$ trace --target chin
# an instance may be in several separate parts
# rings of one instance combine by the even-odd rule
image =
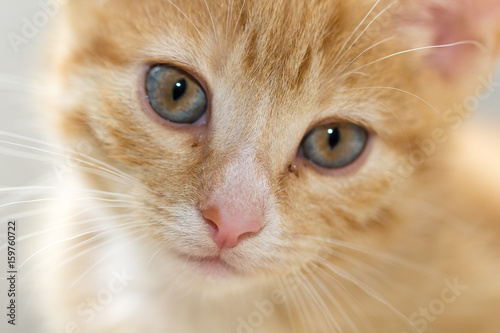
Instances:
[[[219,297],[227,292],[232,293],[237,293],[245,291],[254,286],[270,280],[269,278],[272,274],[261,268],[255,267],[247,260],[240,258],[236,258],[223,251],[218,255],[202,257],[181,254],[178,252],[174,253],[176,270],[185,281],[191,281],[190,290],[198,290],[202,295]]]
[[[234,266],[230,264],[219,256],[202,258],[188,257],[181,256],[179,260],[183,260],[185,268],[189,269],[195,275],[205,280],[214,282],[223,281],[225,282],[229,280],[239,279],[248,275],[239,270]]]

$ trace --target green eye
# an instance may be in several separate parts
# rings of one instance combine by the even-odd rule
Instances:
[[[207,99],[205,91],[195,79],[185,72],[177,68],[164,65],[156,65],[151,67],[146,76],[145,85],[147,97],[150,104],[154,111],[163,118],[169,121],[176,123],[192,124],[198,120],[206,112],[207,106]]]
[[[345,122],[343,123],[333,123],[316,127],[306,135],[301,145],[304,156],[309,160],[319,166],[328,169],[337,169],[345,167],[357,160],[364,150],[368,140],[368,132],[363,128],[354,124]]]

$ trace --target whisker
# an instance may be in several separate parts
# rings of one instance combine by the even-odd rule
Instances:
[[[351,294],[336,278],[331,276],[331,274],[327,274],[321,267],[316,264],[317,260],[312,257],[312,261],[305,263],[299,264],[298,266],[305,270],[310,278],[316,281],[316,285],[317,285],[321,288],[323,292],[322,294],[326,294],[333,306],[338,309],[339,312],[344,318],[348,324],[355,332],[359,332],[356,326],[342,306],[326,287],[324,283],[315,275],[315,272],[309,268],[309,265],[314,266],[318,271],[323,273],[328,276],[329,279],[334,281],[337,285],[341,287],[345,294],[346,294],[352,299],[351,302],[353,301],[357,302],[359,308],[360,308],[359,303]],[[301,256],[301,252],[297,251],[297,244],[294,242],[294,246],[289,248],[292,252]],[[312,245],[312,244],[305,243],[301,245],[309,246],[313,246],[313,248],[317,249],[317,244]],[[338,331],[341,331],[340,327]]]
[[[72,227],[85,225],[86,224],[90,224],[94,222],[110,219],[110,218],[114,219],[118,219],[125,218],[130,216],[130,214],[124,214],[109,217],[111,216],[95,217],[97,218],[88,219],[76,222],[73,222],[66,224],[61,221],[55,224],[41,230],[27,234],[23,235],[16,240],[20,243],[26,240],[28,240],[41,235],[68,227],[68,225],[72,226]],[[4,250],[5,246],[1,246],[0,250]]]
[[[42,92],[47,91],[47,86],[37,85],[35,82],[36,79],[27,79],[27,78],[15,75],[3,73],[0,73],[0,88],[3,89],[13,90],[38,94]]]
[[[400,118],[395,111],[384,103],[377,99],[363,96],[356,96],[357,99],[369,101],[372,103],[376,103],[381,105],[382,106],[395,118],[398,123],[399,127],[403,130],[403,135],[404,135],[408,148],[410,145],[410,141],[406,131],[404,131],[404,127],[402,122]],[[345,101],[349,102],[353,101],[351,96],[336,96],[331,98],[331,101]]]
[[[246,2],[246,0],[244,0],[240,10],[239,14],[235,23],[234,29],[233,31],[231,40],[233,40],[235,35],[238,24]]]
[[[294,313],[299,315],[298,316],[299,321],[303,327],[307,325],[305,315],[302,311],[300,311],[298,296],[292,291],[289,288],[282,280],[281,282],[284,290],[285,290],[295,309]],[[293,318],[292,314],[289,318]]]
[[[40,148],[13,142],[2,140],[0,142],[5,144],[25,148],[36,151],[41,152],[60,157],[68,158],[73,161],[79,162],[92,167],[96,168],[102,172],[107,173],[120,179],[128,182],[152,193],[156,193],[153,190],[141,183],[136,179],[109,165],[92,157],[86,155],[72,150],[47,143],[34,139],[6,132],[0,131],[0,135],[4,135],[22,139],[33,142],[41,143],[51,147],[55,147],[74,154],[78,155],[91,161],[91,162],[70,156]],[[80,168],[84,167],[78,166]]]
[[[207,0],[204,0],[205,5],[207,9],[212,25],[214,34],[214,36],[217,38],[220,51],[222,52],[222,48],[220,40],[220,35],[221,34],[217,33],[216,29],[210,9],[206,1]]]
[[[324,283],[321,281],[319,279],[309,268],[305,267],[306,270],[309,274],[310,278],[314,280],[321,290],[323,295],[325,295],[328,299],[335,307],[340,313],[346,321],[347,325],[356,333],[360,333],[357,327],[341,305],[338,301],[326,287]],[[338,331],[341,331],[340,327],[339,327],[337,322],[335,321]],[[333,317],[332,320],[336,320]]]
[[[284,303],[286,312],[292,329],[292,333],[297,333],[297,329],[294,321],[293,320],[292,310],[290,309],[291,305],[290,302],[287,302],[285,297],[285,301]],[[285,294],[285,287],[282,283],[281,280],[273,280],[274,290],[286,297],[284,294]]]
[[[200,31],[187,15],[186,15],[184,11],[183,11],[176,5],[170,0],[167,0],[170,4],[178,10],[189,22],[195,29],[199,35],[202,40],[204,38]]]
[[[431,103],[419,96],[410,92],[406,91],[406,90],[393,87],[377,86],[373,86],[371,87],[365,87],[351,88],[347,89],[347,91],[358,90],[379,89],[385,89],[392,90],[404,93],[416,98],[425,104],[434,111],[443,119],[443,115],[438,111],[436,107],[434,107]]]
[[[305,322],[303,323],[310,329],[307,331],[312,331],[314,327],[313,317],[312,316],[310,307],[310,299],[306,293],[305,295],[305,290],[304,285],[306,281],[305,281],[301,280],[299,280],[301,286],[296,293],[296,295],[301,298],[298,298],[299,302],[302,307],[302,311],[304,311]]]
[[[230,18],[232,17],[234,1],[235,0],[228,0],[228,4],[229,8],[228,7],[228,12],[226,22],[226,27],[225,31],[226,39],[226,43],[228,42],[227,37],[228,39],[228,34]],[[230,1],[230,5],[229,5],[229,1]]]
[[[88,268],[76,279],[70,284],[66,290],[65,289],[64,295],[67,295],[78,283],[80,281],[96,267],[101,263],[106,260],[110,257],[115,253],[122,249],[127,247],[132,244],[147,237],[149,235],[145,234],[144,234],[140,237],[135,238],[129,242],[126,243],[113,250],[107,252],[107,255],[98,260]],[[113,239],[113,241],[117,239],[122,237],[118,237]],[[69,262],[73,260],[74,260],[74,258],[70,258]],[[93,251],[97,248],[93,248],[92,251]]]
[[[154,260],[157,255],[163,250],[164,250],[164,247],[162,246],[160,246],[158,250],[153,254],[148,262],[149,263],[145,266],[149,269]]]
[[[323,299],[319,294],[317,290],[307,278],[299,272],[297,273],[301,275],[303,281],[305,281],[304,286],[309,292],[310,296],[311,295],[323,314],[323,315],[327,321],[330,331],[336,331],[340,332],[341,330],[339,323],[335,319],[332,314],[328,312],[328,308]],[[307,270],[307,266],[303,269]],[[335,327],[332,327],[332,323],[333,325]]]
[[[418,204],[425,207],[425,212],[431,212],[432,215],[442,217],[442,221],[466,234],[473,234],[476,232],[475,228],[463,220],[456,216],[451,214],[447,211],[442,209],[427,202],[421,201]]]
[[[56,205],[50,206],[37,210],[33,210],[28,213],[12,213],[10,217],[17,219],[33,216],[38,216],[44,213],[48,210],[57,210],[61,208],[54,206]],[[76,213],[69,217],[62,219],[61,222],[67,220],[95,209],[103,209],[128,208],[132,207],[129,205],[106,205],[102,206],[86,208]],[[154,210],[154,207],[147,207],[145,206],[140,209],[147,209]],[[8,223],[5,221],[0,219],[0,225]],[[50,225],[49,226],[57,225],[57,222]]]
[[[365,315],[359,302],[347,289],[339,280],[327,272],[320,266],[316,263],[313,262],[312,264],[316,269],[318,273],[320,273],[324,276],[329,280],[333,280],[336,284],[330,285],[338,291],[340,287],[341,292],[338,293],[341,297],[342,293],[348,296],[343,298],[344,301],[350,304],[351,309],[356,312],[358,316],[357,319],[363,318],[364,319],[363,323],[366,331],[374,332],[369,322],[367,325],[366,321],[367,319],[362,317]],[[358,331],[357,327],[354,328]]]
[[[42,156],[35,154],[13,149],[11,149],[4,147],[0,147],[0,153],[1,155],[13,157],[26,159],[30,159],[34,161],[45,162],[49,161],[49,157],[42,155]]]
[[[142,203],[134,201],[125,200],[117,199],[108,199],[96,197],[86,197],[82,198],[79,198],[71,199],[71,201],[76,201],[74,202],[92,200],[108,202],[116,202],[134,204],[138,204],[142,205]],[[22,201],[12,202],[5,204],[0,205],[0,208],[14,205],[30,203],[45,202],[55,201],[59,201],[62,199],[60,198],[45,198],[43,199],[38,199],[28,200]]]
[[[112,173],[122,177],[130,181],[137,181],[137,179],[130,178],[131,176],[112,166],[102,161],[98,160],[93,157],[87,155],[77,151],[56,145],[51,143],[17,134],[3,131],[0,131],[0,135],[23,140],[44,145],[53,148],[64,151],[70,154],[74,154],[84,158],[88,159],[90,162],[79,159],[74,157],[32,146],[26,145],[21,144],[8,141],[0,140],[3,143],[25,148],[46,153],[65,158],[69,158],[75,161],[79,162],[108,171]]]
[[[331,264],[331,263],[325,260],[322,260],[321,263],[324,267],[328,269],[333,273],[340,277],[341,277],[355,285],[375,300],[384,305],[390,310],[398,317],[411,327],[416,332],[418,332],[418,329],[413,322],[402,313],[398,310],[384,298],[379,294],[372,289],[344,270]]]
[[[397,121],[401,129],[404,130],[404,128],[403,124],[395,111],[388,106],[384,103],[379,100],[373,98],[365,97],[361,97],[361,99],[370,101],[381,105],[390,112]],[[404,135],[406,140],[407,147],[409,147],[411,146],[409,138],[406,132],[407,131],[404,131]]]
[[[287,286],[290,296],[295,295],[301,299],[304,311],[304,317],[300,318],[303,325],[308,325],[311,331],[315,327],[312,321],[313,317],[310,311],[309,302],[307,301],[312,301],[319,307],[322,314],[327,320],[327,324],[331,331],[336,331],[332,325],[336,327],[340,332],[340,327],[334,318],[330,318],[327,310],[328,308],[324,302],[323,298],[317,293],[317,291],[311,283],[299,269],[297,269],[290,272],[293,279],[294,285],[291,291]],[[301,315],[301,312],[298,308],[298,298],[296,303],[294,302],[297,310]],[[288,248],[295,253],[298,253],[294,248]],[[309,291],[307,295],[304,294],[305,291]],[[304,268],[299,263],[299,267]],[[295,285],[298,281],[299,285]],[[299,287],[298,292],[296,287]],[[297,262],[293,263],[297,265]],[[312,296],[312,299],[308,296]]]
[[[395,38],[393,37],[388,37],[374,44],[367,48],[350,61],[344,68],[339,71],[338,71],[337,75],[340,75],[358,59],[364,54],[370,50],[382,44],[392,40]]]
[[[364,29],[358,36],[351,44],[348,49],[344,51],[340,57],[336,56],[333,67],[334,68],[336,67],[340,60],[344,58],[345,56],[352,48],[356,43],[366,32],[371,26],[378,18],[392,7],[398,0],[393,0],[372,19]],[[380,1],[377,1],[366,16],[365,16],[360,24],[356,28],[346,41],[337,54],[338,55],[343,49],[350,39],[354,34],[367,19],[373,11]]]
[[[337,64],[339,59],[343,57],[345,53],[343,53],[340,57],[340,52],[344,51],[344,49],[347,45],[347,44],[358,30],[364,23],[375,9],[377,7],[381,0],[377,0],[376,2],[354,30],[353,31],[344,42],[337,53],[334,59],[334,66],[332,66],[333,68]]]
[[[301,235],[302,238],[311,239],[315,241],[328,243],[329,244],[343,248],[349,249],[369,256],[391,265],[402,266],[412,270],[412,271],[419,272],[423,273],[427,275],[432,275],[439,278],[443,278],[445,276],[439,275],[433,271],[429,271],[429,269],[425,267],[420,266],[412,262],[410,262],[394,256],[394,255],[377,251],[373,249],[365,248],[361,246],[348,242],[342,240],[318,236],[306,235]]]
[[[2,140],[0,140],[0,143],[2,143],[22,148],[26,148],[31,150],[57,156],[60,157],[69,158],[75,161],[83,163],[104,170],[121,178],[127,179],[127,176],[125,176],[117,172],[89,162],[76,158],[59,153],[50,151],[45,149],[35,147],[18,143]],[[39,159],[42,161],[47,161],[47,158],[43,159]],[[74,153],[81,155],[80,153],[76,152]],[[17,156],[21,156],[23,155],[19,155]]]
[[[17,187],[0,187],[0,192],[17,191],[21,191],[42,192],[46,190],[55,190],[62,189],[62,187],[54,186],[19,186]],[[111,192],[93,189],[91,188],[82,188],[68,187],[64,187],[65,190],[79,192],[79,191],[105,195],[114,196],[118,196],[130,198],[134,198],[134,196],[128,194],[116,192]]]
[[[2,225],[7,224],[8,220],[17,219],[22,219],[33,216],[39,216],[44,214],[48,211],[53,211],[59,209],[59,208],[54,205],[50,206],[39,209],[33,209],[28,212],[22,213],[15,212],[11,213],[7,213],[6,218],[1,220],[0,221],[0,225]]]
[[[62,239],[56,241],[41,248],[31,255],[24,261],[20,264],[18,268],[19,270],[33,258],[43,252],[57,245],[89,235],[93,234],[97,232],[102,231],[97,235],[101,235],[105,232],[111,230],[121,229],[122,227],[132,225],[133,227],[140,226],[135,220],[134,222],[119,225],[119,226],[110,225],[104,226],[100,228],[88,231]],[[68,249],[64,250],[67,251]],[[128,228],[123,228],[126,229]]]
[[[377,63],[396,56],[405,54],[418,51],[425,50],[433,49],[448,48],[463,45],[472,45],[478,47],[482,52],[486,53],[488,52],[485,46],[477,41],[471,40],[464,40],[466,41],[461,41],[453,43],[438,45],[419,47],[402,51],[397,52],[368,63],[361,66],[353,71],[358,71]]]
[[[56,270],[60,268],[78,258],[94,251],[115,241],[128,235],[122,233],[118,236],[99,243],[99,244],[84,251],[81,251],[56,265],[52,269]],[[58,252],[57,255],[61,255],[81,246],[103,236],[103,232],[86,240],[78,243],[71,247],[66,249],[62,252]],[[44,266],[47,261],[51,259],[50,257],[36,263],[38,264],[32,268],[29,272],[24,274],[23,280],[26,280],[30,278],[32,274],[39,270],[39,266]],[[128,225],[127,228],[123,228],[124,230],[136,228],[138,226],[131,223],[129,227]],[[143,237],[139,237],[137,240],[144,238],[147,235],[143,235]],[[109,251],[107,256],[101,259],[104,259],[110,256]],[[122,247],[124,247],[132,243],[131,242]]]

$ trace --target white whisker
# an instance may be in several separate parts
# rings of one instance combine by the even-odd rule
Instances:
[[[127,203],[135,205],[142,205],[142,203],[135,201],[124,200],[118,199],[108,199],[96,197],[86,197],[82,198],[78,198],[72,199],[70,200],[75,202],[82,201],[89,201],[91,200],[107,202],[112,202]],[[45,198],[43,199],[38,199],[28,200],[22,201],[12,202],[5,204],[0,205],[0,208],[14,205],[30,203],[47,202],[55,201],[59,201],[62,199],[60,198]]]
[[[330,238],[318,236],[307,236],[303,235],[302,238],[314,240],[318,242],[324,242],[336,246],[343,248],[352,250],[369,256],[377,259],[388,264],[407,268],[413,271],[422,273],[428,275],[432,275],[441,278],[445,277],[436,273],[438,272],[431,271],[426,267],[422,267],[412,262],[407,261],[397,257],[391,254],[385,253],[380,252],[373,249],[367,248],[345,241],[337,239]]]
[[[394,37],[388,37],[370,46],[360,53],[347,64],[344,68],[339,71],[338,71],[337,75],[340,75],[358,59],[364,54],[370,50],[382,44],[394,39]]]
[[[96,267],[115,253],[125,248],[134,243],[147,237],[148,236],[147,234],[143,234],[142,236],[135,238],[129,242],[125,243],[113,250],[109,251],[107,251],[106,256],[105,256],[98,260],[84,271],[83,273],[79,275],[79,277],[72,282],[65,291],[64,295],[68,294],[78,283],[80,281]],[[122,237],[118,237],[114,239],[113,240],[113,241],[117,239]],[[73,257],[70,261],[75,259]],[[93,247],[92,251],[96,249],[94,248]]]
[[[473,40],[466,40],[448,44],[436,45],[420,47],[406,50],[394,53],[363,65],[355,69],[354,71],[358,71],[377,63],[391,58],[396,56],[405,54],[418,51],[433,49],[448,48],[463,45],[472,45],[478,47],[482,52],[487,53],[485,46],[478,42]]]
[[[59,240],[45,246],[38,250],[27,258],[25,261],[20,264],[18,268],[19,270],[33,258],[43,252],[57,245],[89,235],[99,232],[98,236],[102,235],[103,233],[111,230],[122,229],[128,229],[122,227],[126,226],[130,226],[135,227],[140,225],[135,220],[134,222],[118,225],[120,226],[115,226],[107,224],[107,225],[97,229],[88,231]],[[69,248],[62,252],[65,252],[70,250],[73,248]]]
[[[418,330],[414,323],[411,320],[398,310],[383,297],[378,293],[368,286],[344,270],[340,268],[335,266],[327,261],[321,261],[322,265],[333,273],[342,278],[352,283],[360,289],[370,296],[375,300],[384,305],[390,310],[398,317],[411,327],[416,333]]]
[[[360,333],[357,327],[337,299],[333,296],[331,291],[326,288],[325,284],[321,281],[319,279],[312,271],[306,267],[306,269],[309,273],[309,277],[314,280],[321,290],[322,294],[325,295],[328,299],[340,313],[343,317],[350,328],[356,333]],[[342,331],[337,323],[337,326],[338,331]],[[334,318],[331,319],[334,320]]]
[[[344,301],[350,304],[351,309],[356,312],[357,316],[356,318],[359,323],[360,318],[365,320],[363,322],[365,327],[365,331],[369,331],[374,332],[371,326],[371,323],[366,323],[367,318],[362,318],[366,315],[363,310],[360,303],[342,283],[336,278],[327,272],[320,266],[314,262],[312,264],[315,268],[318,273],[320,273],[327,278],[329,282],[333,280],[334,284],[328,284],[340,292],[336,294],[343,298]],[[354,330],[359,330],[354,322],[351,324],[355,326]],[[332,299],[336,301],[336,299],[331,294]],[[342,294],[346,295],[346,297],[342,297]],[[350,318],[346,313],[347,317]]]
[[[170,0],[167,0],[170,4],[180,12],[189,22],[195,29],[202,40],[204,38],[200,31],[187,15],[186,15],[184,11],[183,11],[176,5]]]
[[[307,325],[307,320],[306,320],[304,312],[300,310],[300,303],[297,297],[298,297],[294,291],[289,289],[289,287],[283,280],[282,283],[283,287],[292,303],[295,309],[294,313],[298,315],[300,324],[301,322],[301,326],[303,326]],[[293,318],[293,315],[289,317]]]
[[[204,0],[205,5],[207,9],[210,19],[212,24],[214,35],[217,39],[220,51],[222,52],[222,48],[220,40],[220,34],[218,33],[217,32],[213,18],[212,14],[211,13],[210,9],[206,1],[207,0]]]
[[[431,103],[419,96],[403,89],[393,87],[379,86],[374,86],[370,87],[363,87],[353,88],[347,89],[347,91],[354,90],[359,90],[380,89],[385,89],[397,91],[407,94],[419,100],[425,104],[434,111],[443,119],[443,115],[438,111],[436,107],[434,107]]]
[[[305,275],[298,272],[304,282],[304,288],[308,290],[314,301],[317,305],[325,318],[329,327],[329,332],[341,332],[342,330],[339,324],[328,310],[328,307],[324,301],[323,297],[318,293],[317,289],[313,286],[311,281]],[[307,267],[303,268],[308,271]]]
[[[163,250],[164,250],[164,247],[162,246],[160,246],[158,250],[153,254],[148,262],[149,263],[145,266],[149,268],[158,254]]]
[[[335,68],[341,59],[343,59],[345,55],[349,52],[356,43],[365,33],[370,27],[378,18],[392,7],[398,0],[393,0],[372,19],[358,36],[351,44],[342,54],[343,55],[338,56],[343,50],[354,34],[361,26],[367,19],[379,3],[381,1],[377,1],[353,32],[346,40],[342,46],[339,50],[334,60],[333,68]]]
[[[77,151],[64,147],[59,146],[51,143],[36,139],[4,131],[0,131],[0,135],[23,140],[30,142],[36,143],[63,151],[70,154],[74,154],[86,159],[89,161],[82,160],[74,157],[40,148],[8,141],[0,140],[1,144],[2,143],[13,145],[19,147],[26,148],[32,150],[50,154],[61,157],[65,158],[69,158],[73,161],[81,162],[87,165],[102,169],[103,170],[107,170],[111,173],[130,181],[136,181],[136,179],[131,178],[131,176],[112,166],[95,158]]]
[[[63,147],[59,147],[55,145],[38,140],[2,131],[0,131],[0,135],[3,135],[43,144],[47,146],[57,148],[62,150],[79,156],[88,159],[89,161],[59,153],[36,147],[18,143],[2,140],[0,142],[6,144],[48,154],[69,159],[73,162],[79,162],[85,165],[98,169],[101,173],[100,175],[108,174],[126,182],[130,184],[135,185],[148,191],[148,192],[155,193],[153,190],[138,181],[138,180],[106,163],[98,160],[92,157]],[[81,166],[74,166],[80,168],[84,168]],[[48,161],[52,161],[50,158]]]
[[[228,6],[229,6],[227,16],[226,25],[225,33],[226,37],[226,43],[228,42],[227,37],[228,39],[228,33],[230,20],[232,16],[233,10],[234,0],[229,0],[228,1]],[[230,1],[230,5],[229,5],[229,1]]]
[[[24,235],[18,238],[18,242],[20,243],[26,240],[43,235],[47,233],[66,228],[70,225],[72,227],[80,226],[93,223],[94,222],[112,219],[118,219],[125,218],[130,216],[130,214],[122,214],[122,215],[97,217],[67,224],[60,222],[46,228],[41,229],[41,230]],[[0,249],[1,250],[5,248],[3,245]]]
[[[243,11],[246,1],[247,0],[244,0],[240,10],[239,13],[239,14],[235,23],[234,29],[233,31],[231,40],[233,40],[236,32],[237,26],[241,17],[241,15]]]
[[[0,192],[19,191],[42,192],[61,189],[62,187],[54,186],[20,186],[16,187],[0,187]],[[130,198],[134,198],[134,196],[128,194],[116,192],[111,192],[93,189],[91,188],[83,188],[65,187],[63,188],[73,192],[85,192],[99,194],[112,196],[116,196]]]

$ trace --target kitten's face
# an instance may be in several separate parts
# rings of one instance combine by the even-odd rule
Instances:
[[[387,175],[399,175],[402,160],[409,157],[418,140],[434,128],[441,118],[437,110],[446,107],[461,88],[443,90],[447,75],[428,60],[434,51],[409,52],[399,56],[386,56],[415,47],[434,44],[431,36],[414,43],[404,32],[394,32],[404,15],[388,8],[389,2],[380,2],[364,22],[375,1],[320,0],[314,1],[202,1],[110,0],[106,1],[70,1],[65,18],[69,21],[61,30],[56,59],[60,93],[57,104],[64,136],[74,144],[86,139],[93,143],[95,156],[136,178],[138,182],[97,181],[106,190],[132,193],[140,203],[134,210],[144,230],[168,250],[162,255],[175,257],[193,268],[188,274],[203,277],[224,274],[232,278],[238,275],[252,276],[280,272],[300,265],[318,251],[318,237],[355,241],[358,235],[370,234],[376,224],[386,224],[390,211],[390,198],[397,189]],[[190,89],[199,84],[198,90],[187,95],[203,105],[187,124],[165,120],[153,105],[154,83],[165,76],[151,78],[152,68],[160,63],[186,72]],[[325,154],[320,138],[307,147],[302,143],[313,128],[330,123],[357,124],[364,132],[345,130],[347,162],[340,167],[330,168],[311,157],[314,149]],[[367,26],[385,8],[387,12],[384,22]],[[464,44],[462,51],[475,54],[475,48]],[[190,111],[180,106],[180,113]],[[362,140],[356,147],[352,140]],[[203,109],[204,95],[207,107]]]

